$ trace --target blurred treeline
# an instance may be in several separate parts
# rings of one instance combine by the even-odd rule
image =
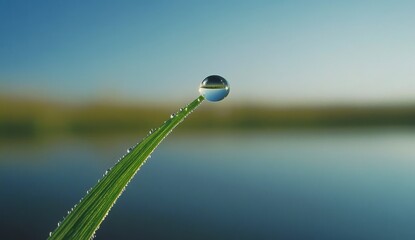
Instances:
[[[102,134],[125,133],[137,130],[148,130],[159,126],[167,119],[172,112],[176,111],[180,106],[151,106],[99,102],[83,104],[72,104],[46,101],[10,98],[1,98],[0,103],[0,138],[32,137],[55,134],[76,135],[91,135]],[[180,128],[184,131],[193,129],[204,130],[244,130],[302,128],[334,128],[357,127],[376,127],[399,126],[410,127],[415,126],[415,106],[350,106],[298,107],[247,106],[222,106],[205,104],[196,113],[191,115]]]

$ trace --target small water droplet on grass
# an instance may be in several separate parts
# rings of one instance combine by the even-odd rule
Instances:
[[[230,88],[228,83],[223,77],[216,75],[211,75],[204,79],[200,85],[199,90],[200,94],[206,99],[209,101],[214,102],[222,100],[229,94]],[[200,99],[197,100],[200,102]]]

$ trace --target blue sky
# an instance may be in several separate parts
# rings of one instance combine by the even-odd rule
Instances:
[[[0,1],[0,94],[22,94],[78,101],[105,97],[134,101],[166,102],[191,99],[196,96],[199,83],[209,74],[218,74],[226,77],[232,86],[228,102],[252,101],[275,104],[296,103],[333,103],[402,102],[415,101],[415,3],[411,1],[89,1]]]

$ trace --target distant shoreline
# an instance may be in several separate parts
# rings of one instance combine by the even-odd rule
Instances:
[[[147,130],[157,127],[168,118],[172,111],[171,107],[156,106],[156,107],[116,104],[94,103],[82,105],[74,105],[50,102],[23,100],[0,99],[0,138],[21,138],[57,134],[80,135],[91,135],[125,133],[141,130]],[[184,131],[190,131],[195,129],[204,130],[269,130],[292,129],[360,128],[387,127],[415,127],[415,106],[342,106],[288,107],[241,106],[212,108],[203,106],[180,127]]]

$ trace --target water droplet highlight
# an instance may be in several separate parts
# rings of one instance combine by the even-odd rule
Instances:
[[[170,115],[170,118],[173,118],[177,115],[173,113],[173,114]]]
[[[217,75],[211,75],[204,79],[200,85],[199,90],[200,94],[207,100],[213,102],[219,101],[224,99],[229,93],[230,89],[228,82],[222,77]]]
[[[130,153],[132,150],[132,148],[128,148],[130,149],[127,149],[127,153]]]

